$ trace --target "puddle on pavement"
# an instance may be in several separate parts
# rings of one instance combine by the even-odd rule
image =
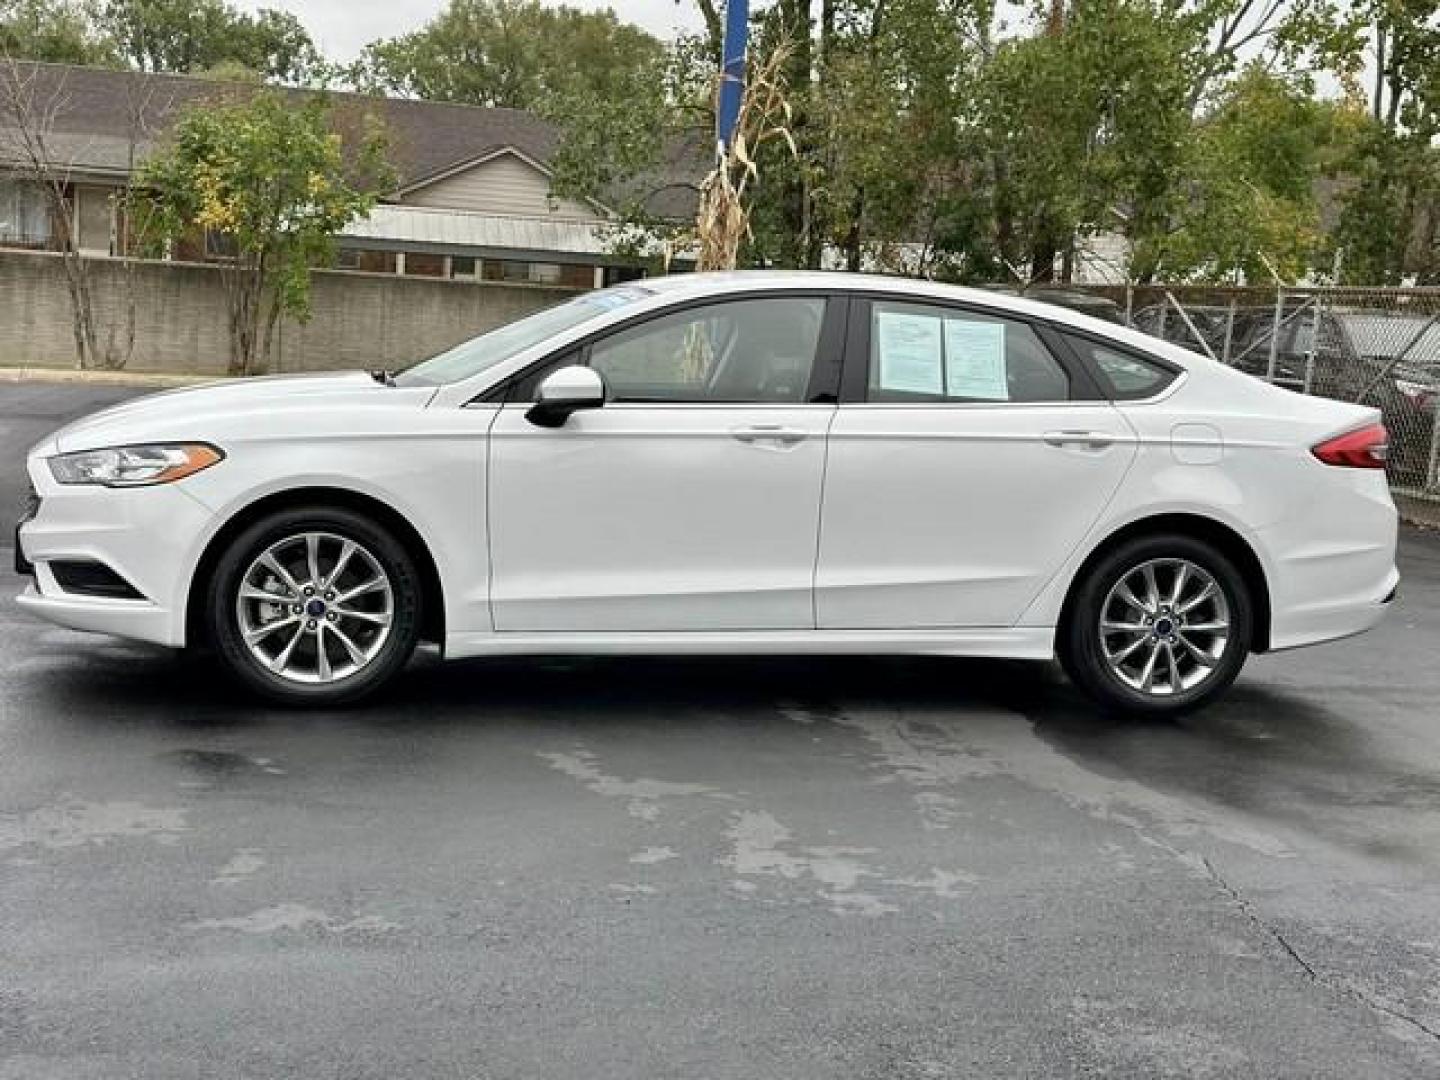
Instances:
[[[269,776],[280,776],[285,774],[285,770],[279,767],[269,758],[251,756],[229,751],[194,749],[182,749],[159,754],[161,760],[180,767],[192,774],[191,783],[206,786],[216,783]]]

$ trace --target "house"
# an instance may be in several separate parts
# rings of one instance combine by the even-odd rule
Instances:
[[[547,163],[559,143],[554,126],[524,111],[334,93],[335,114],[374,114],[385,124],[396,188],[384,194],[368,219],[355,221],[338,237],[338,270],[473,281],[501,281],[587,289],[643,275],[643,259],[613,255],[604,232],[613,215],[603,203],[555,197]],[[225,97],[244,86],[192,77],[64,65],[16,64],[18,80],[36,115],[43,115],[47,157],[65,169],[77,248],[88,255],[121,255],[125,231],[114,197],[187,107]],[[14,165],[24,157],[17,151],[16,130],[0,109],[0,247],[59,250],[64,228],[51,219],[43,194]],[[693,215],[694,186],[683,181],[661,185],[646,204],[654,213],[679,219]],[[172,252],[177,260],[214,261],[225,258],[224,237],[212,236]]]

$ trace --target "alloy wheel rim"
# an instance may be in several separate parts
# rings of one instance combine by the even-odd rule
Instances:
[[[388,575],[373,553],[352,539],[329,532],[309,531],[288,536],[270,545],[252,561],[240,579],[235,605],[238,630],[252,657],[263,669],[289,681],[306,684],[328,684],[352,677],[367,668],[380,653],[390,635],[394,617],[394,591]]]
[[[1145,561],[1121,575],[1107,595],[1100,612],[1099,627],[1101,647],[1111,674],[1130,689],[1155,697],[1170,697],[1193,690],[1214,676],[1231,638],[1230,606],[1224,591],[1214,576],[1198,564],[1178,557]]]

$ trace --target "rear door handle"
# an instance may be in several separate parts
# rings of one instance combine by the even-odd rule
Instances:
[[[797,444],[807,438],[807,433],[798,429],[789,428],[776,424],[761,424],[732,429],[731,434],[737,440],[747,444],[764,443],[788,446]]]
[[[1092,450],[1103,450],[1115,444],[1116,437],[1106,432],[1083,430],[1047,431],[1042,437],[1048,445],[1059,447],[1075,446]]]

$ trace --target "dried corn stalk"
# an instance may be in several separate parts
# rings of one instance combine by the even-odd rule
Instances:
[[[716,166],[702,184],[697,222],[698,270],[734,270],[741,243],[751,235],[749,187],[760,178],[754,157],[762,146],[778,138],[784,141],[793,156],[798,154],[789,127],[793,113],[786,96],[784,70],[791,51],[789,45],[781,44],[751,70],[729,146],[719,153]]]

